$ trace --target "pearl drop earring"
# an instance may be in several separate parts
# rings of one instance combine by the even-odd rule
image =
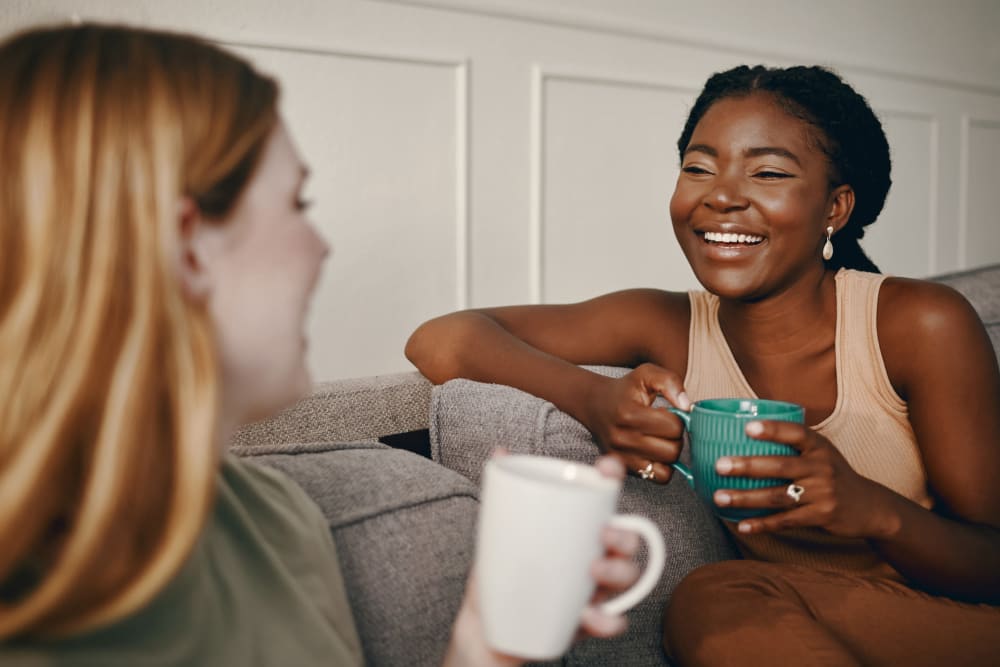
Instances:
[[[823,259],[829,261],[833,257],[834,251],[831,239],[834,230],[833,226],[828,226],[826,229],[827,238],[822,250],[822,255]]]

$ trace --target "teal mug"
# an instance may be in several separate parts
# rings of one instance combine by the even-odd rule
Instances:
[[[673,407],[666,408],[682,419],[688,434],[691,458],[690,467],[678,462],[671,465],[684,477],[702,499],[722,518],[732,521],[774,513],[774,509],[749,509],[718,507],[713,498],[715,492],[720,489],[749,490],[790,484],[788,479],[756,478],[719,475],[715,469],[716,459],[725,456],[759,456],[798,455],[798,451],[786,444],[754,439],[746,435],[745,428],[749,421],[768,420],[804,423],[804,408],[792,403],[761,399],[726,398],[696,401],[689,413]]]

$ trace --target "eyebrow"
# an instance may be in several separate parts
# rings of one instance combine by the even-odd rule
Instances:
[[[773,155],[789,159],[801,166],[799,158],[793,153],[785,148],[773,146],[763,146],[746,149],[743,153],[745,157],[759,157],[767,155]],[[718,151],[711,146],[704,144],[690,144],[684,152],[685,156],[689,153],[694,152],[698,152],[706,154],[712,157],[718,157]]]
[[[689,144],[684,153],[685,157],[688,153],[695,152],[699,152],[704,153],[712,157],[718,157],[718,152],[713,147],[703,144]]]
[[[765,146],[747,149],[743,154],[747,157],[758,157],[766,155],[773,155],[789,159],[801,166],[799,158],[792,152],[784,148],[780,147]]]

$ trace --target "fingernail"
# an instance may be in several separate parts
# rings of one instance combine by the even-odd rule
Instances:
[[[722,506],[728,506],[732,501],[731,495],[728,493],[720,491],[715,493],[715,501],[717,505]]]
[[[746,522],[742,522],[738,524],[738,532],[745,534],[751,532],[751,525]]]
[[[752,421],[747,423],[745,429],[746,435],[755,436],[760,435],[764,432],[764,427],[762,423],[758,421]]]
[[[679,406],[682,410],[688,411],[692,408],[692,403],[690,399],[686,393],[682,391],[678,396],[678,400]]]
[[[733,462],[731,458],[725,457],[720,457],[716,462],[716,471],[720,474],[727,474],[733,470]]]

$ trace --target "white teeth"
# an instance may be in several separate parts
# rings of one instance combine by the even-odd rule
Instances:
[[[732,244],[736,243],[754,245],[764,240],[762,236],[746,234],[711,232],[705,232],[704,237],[706,241],[717,243]]]

